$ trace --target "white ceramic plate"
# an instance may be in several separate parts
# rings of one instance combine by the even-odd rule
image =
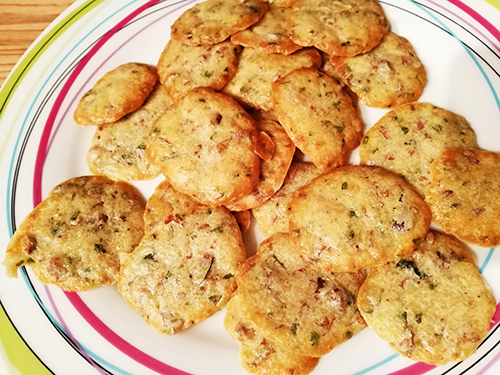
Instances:
[[[169,37],[170,25],[184,11],[198,1],[191,0],[89,0],[78,1],[46,30],[20,62],[0,92],[0,205],[0,258],[4,259],[5,249],[12,234],[22,220],[55,185],[72,177],[89,174],[85,157],[94,129],[77,127],[71,119],[79,97],[105,73],[120,64],[133,61],[155,64]],[[161,336],[152,329],[122,300],[115,287],[105,287],[82,293],[65,293],[54,287],[40,285],[29,269],[21,269],[18,279],[9,279],[0,271],[0,339],[0,374],[25,374],[197,374],[201,375],[246,374],[240,365],[237,345],[223,329],[224,310],[197,326],[175,336]],[[496,0],[382,0],[382,4],[391,23],[392,30],[410,40],[427,69],[429,82],[421,99],[465,116],[477,133],[479,145],[488,150],[500,152],[500,31],[493,25],[500,25],[500,3]],[[436,367],[410,361],[396,354],[368,328],[322,358],[313,375],[337,374],[500,374],[500,313],[497,309],[490,333],[475,355],[463,362]],[[473,247],[480,270],[500,301],[500,254],[498,250]],[[386,112],[361,106],[360,111],[368,128]],[[156,180],[134,184],[148,197],[160,181],[160,176]],[[246,239],[252,253],[260,237],[252,232]],[[358,161],[355,152],[351,161]]]

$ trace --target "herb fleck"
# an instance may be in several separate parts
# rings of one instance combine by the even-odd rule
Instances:
[[[404,134],[407,134],[409,130],[407,127],[401,127],[401,131],[402,130]]]
[[[311,333],[310,339],[312,347],[313,346],[318,346],[320,337],[318,333],[314,331]]]
[[[145,255],[143,259],[146,260],[154,260],[155,256],[156,256],[155,253],[150,253],[146,255],[146,257]]]
[[[293,335],[296,335],[297,331],[297,323],[293,323],[290,325],[290,329]]]
[[[348,183],[346,182],[344,182],[341,187],[342,190],[344,190],[348,188]]]
[[[396,266],[399,268],[406,269],[412,269],[417,276],[421,279],[425,279],[429,277],[424,273],[422,273],[414,263],[414,262],[407,260],[400,260],[397,264]]]
[[[224,275],[223,279],[229,279],[233,277],[234,277],[234,275],[230,273],[229,273],[225,275]]]
[[[97,244],[95,244],[94,247],[95,251],[99,252],[98,253],[102,254],[106,253],[106,251],[101,245]]]
[[[258,11],[255,7],[251,6],[247,6],[248,9],[253,13],[258,13]]]

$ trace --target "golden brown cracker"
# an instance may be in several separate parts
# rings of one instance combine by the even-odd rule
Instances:
[[[359,292],[358,301],[359,309],[369,326],[394,349],[399,353],[415,361],[422,361],[429,364],[442,365],[452,361],[462,361],[474,353],[479,345],[486,336],[490,327],[490,321],[495,311],[495,298],[483,280],[476,266],[472,253],[461,243],[452,237],[431,230],[414,253],[408,257],[390,262],[371,271]]]
[[[96,125],[101,125],[115,122],[124,116],[140,107],[153,89],[154,85],[158,78],[156,68],[145,64],[137,63],[126,63],[108,72],[100,79],[96,83],[93,87],[82,96],[74,113],[73,118],[76,124],[81,126]]]
[[[358,146],[362,137],[363,125],[358,118],[356,110],[353,106],[352,101],[339,84],[332,77],[312,69],[303,68],[294,71],[273,83],[272,93],[274,108],[281,123],[295,144],[322,172],[326,172],[336,167],[346,164],[351,151]]]
[[[409,255],[428,231],[431,219],[430,211],[420,195],[405,181],[399,176],[378,167],[358,166],[347,166],[338,168],[317,178],[307,185],[295,191],[287,205],[287,212],[289,219],[289,229],[291,237],[302,253],[314,266],[325,271],[338,272],[349,272],[378,266],[401,256]]]

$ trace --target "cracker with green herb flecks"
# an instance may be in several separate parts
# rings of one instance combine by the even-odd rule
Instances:
[[[103,175],[115,180],[131,181],[152,179],[160,173],[160,169],[150,163],[146,157],[146,141],[155,122],[166,110],[172,103],[159,82],[141,107],[114,123],[98,126],[87,155],[87,164],[92,174]]]
[[[287,19],[287,27],[294,42],[302,46],[313,46],[332,56],[353,56],[367,52],[374,48],[386,34],[388,30],[389,23],[380,4],[375,0],[345,0],[341,1],[319,0],[299,0],[292,5],[292,10]]]
[[[329,76],[313,69],[304,68],[295,70],[286,76],[274,82],[272,88],[272,95],[274,107],[280,121],[297,148],[307,155],[322,172],[326,172],[336,167],[346,164],[351,151],[359,145],[362,137],[363,125],[358,118],[357,113],[348,94],[344,92],[336,80]]]
[[[260,244],[257,254],[246,261],[241,270],[241,275],[238,279],[238,295],[240,299],[240,311],[247,320],[257,327],[264,337],[270,337],[277,345],[297,355],[318,357],[327,354],[336,346],[346,341],[366,326],[357,308],[356,297],[364,278],[364,272],[350,273],[331,273],[316,270],[302,257],[291,241],[287,233],[279,233],[273,235]]]
[[[311,357],[301,356],[285,350],[276,344],[271,337],[264,337],[255,326],[246,319],[241,312],[240,299],[237,292],[227,306],[224,324],[227,331],[239,344],[241,361],[243,367],[247,372],[257,375],[282,374],[293,375],[306,375],[311,373],[318,363],[319,357]]]
[[[208,88],[198,88],[191,91],[174,104],[156,123],[146,144],[147,157],[153,164],[160,167],[163,173],[176,189],[195,198],[201,203],[213,206],[220,206],[240,198],[248,194],[258,182],[259,177],[260,159],[254,151],[257,149],[258,133],[255,121],[229,96],[215,92]]]
[[[117,121],[124,116],[140,107],[153,89],[158,77],[155,67],[139,63],[126,63],[104,74],[102,78],[98,80],[94,86],[82,96],[74,113],[73,118],[76,124],[81,126],[110,124]]]
[[[499,224],[500,202],[500,154],[472,149],[454,149],[445,150],[431,165],[430,172],[431,181],[426,190],[426,200],[432,211],[433,221],[445,231],[468,243],[489,247],[500,245],[500,228]]]
[[[234,34],[231,38],[231,42],[247,47],[258,48],[262,48],[272,53],[290,54],[302,48],[291,40],[286,29],[286,20],[287,16],[290,12],[290,8],[282,8],[269,3],[268,10],[258,22],[247,29]]]
[[[407,103],[399,106],[390,111],[368,130],[364,137],[359,150],[360,163],[373,166],[379,166],[404,176],[416,189],[421,195],[425,197],[425,188],[430,184],[430,165],[445,150],[449,148],[478,148],[475,135],[470,125],[463,117],[428,103]]]
[[[462,361],[472,355],[488,333],[491,319],[495,311],[495,298],[483,280],[476,266],[473,254],[461,243],[450,236],[431,230],[411,256],[393,261],[372,270],[359,291],[358,300],[359,309],[369,326],[397,352],[415,361],[422,361],[429,364],[442,365],[452,361]]]
[[[345,84],[357,95],[362,103],[370,107],[381,108],[391,108],[397,105],[418,100],[427,84],[427,77],[425,68],[419,59],[411,43],[406,39],[393,33],[388,33],[374,49],[364,54],[353,57],[331,57],[331,61],[337,73]]]
[[[300,50],[290,55],[286,55],[268,52],[259,48],[244,48],[239,58],[238,67],[238,71],[231,80],[221,91],[231,96],[243,105],[257,109],[272,110],[273,106],[271,94],[272,83],[276,80],[286,75],[296,69],[304,67],[317,68],[321,65],[321,57],[317,51],[313,49],[306,49]]]
[[[9,243],[3,264],[7,269],[9,276],[16,277],[18,267],[25,265],[30,266],[38,280],[45,284],[53,284],[65,291],[80,292],[101,286],[114,284],[121,266],[140,241],[144,232],[143,216],[145,203],[139,192],[132,186],[123,182],[116,182],[101,176],[84,176],[68,180],[54,187],[47,197],[24,219]]]
[[[399,176],[378,167],[360,166],[355,165],[338,168],[317,178],[307,185],[295,191],[288,203],[287,210],[291,238],[314,267],[331,272],[350,272],[381,265],[398,257],[409,255],[428,231],[431,220],[431,213],[420,195],[405,181]]]
[[[215,90],[220,90],[233,76],[237,70],[238,54],[242,48],[228,41],[209,46],[190,46],[179,43],[174,40],[170,40],[162,53],[158,62],[158,71],[159,79],[169,96],[174,100],[176,100],[191,90],[197,87],[209,87]]]
[[[158,332],[167,335],[176,334],[208,318],[225,306],[236,289],[236,278],[240,265],[244,262],[246,255],[239,228],[232,214],[223,207],[211,208],[198,204],[191,198],[177,191],[167,182],[163,182],[157,187],[147,205],[150,209],[145,216],[147,230],[141,242],[122,267],[118,280],[118,289],[127,303],[142,315],[146,322]]]
[[[281,186],[286,176],[295,152],[295,146],[281,125],[273,121],[263,121],[257,122],[257,126],[260,131],[266,133],[270,138],[274,145],[272,153],[272,158],[268,161],[262,160],[260,166],[259,182],[256,184],[251,193],[237,200],[226,204],[226,207],[232,211],[242,211],[254,208],[260,206],[270,199]]]
[[[251,26],[261,18],[267,10],[267,5],[259,0],[207,0],[197,4],[184,12],[171,26],[171,38],[182,44],[194,46],[205,45],[213,45],[222,42],[232,35]]]

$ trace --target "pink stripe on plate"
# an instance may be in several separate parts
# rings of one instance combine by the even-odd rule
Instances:
[[[460,1],[458,0],[448,0],[448,2],[454,5],[466,13],[473,18],[492,34],[500,42],[500,32],[497,28],[481,15],[479,13]]]

